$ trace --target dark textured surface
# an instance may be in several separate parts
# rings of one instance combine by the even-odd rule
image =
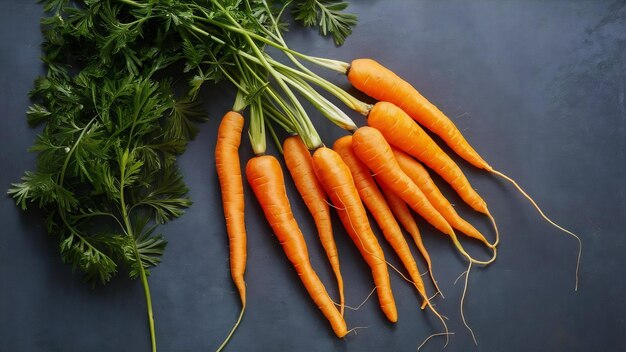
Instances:
[[[410,81],[455,121],[471,143],[494,167],[516,178],[552,218],[581,235],[584,247],[579,292],[573,292],[576,242],[545,223],[511,186],[456,159],[488,203],[501,228],[502,238],[497,263],[483,270],[473,270],[464,311],[480,342],[477,349],[460,321],[459,304],[462,284],[452,284],[465,265],[446,239],[422,223],[422,229],[445,300],[435,299],[439,311],[448,317],[453,336],[446,351],[626,351],[626,254],[626,101],[626,7],[623,1],[459,1],[365,0],[353,2],[352,9],[360,15],[360,23],[344,47],[337,48],[310,30],[292,30],[287,41],[302,52],[348,60],[359,57],[374,57]],[[149,351],[149,342],[141,284],[119,276],[107,286],[93,291],[60,262],[56,245],[48,239],[37,211],[22,212],[6,197],[0,201],[0,351]],[[184,217],[163,228],[169,243],[164,260],[150,278],[154,304],[158,344],[161,351],[204,351],[216,349],[238,314],[239,304],[228,271],[227,244],[213,163],[214,140],[220,115],[232,105],[232,91],[216,89],[203,93],[212,118],[180,161],[195,204]],[[358,311],[346,311],[349,326],[368,326],[342,341],[335,338],[322,315],[314,307],[269,230],[255,201],[248,196],[249,258],[247,276],[249,307],[228,351],[414,351],[425,337],[441,329],[432,314],[417,311],[417,295],[393,272],[392,282],[399,309],[399,323],[388,325],[373,298]],[[34,155],[26,152],[37,131],[28,127],[24,115],[32,80],[41,72],[39,18],[43,14],[34,1],[1,0],[0,25],[0,185],[6,189],[27,169],[34,169]],[[370,274],[335,217],[336,232],[346,286],[347,304],[356,305],[372,290]],[[312,260],[332,296],[336,296],[331,273],[304,207],[288,181],[294,209],[307,237]],[[318,118],[319,131],[328,145],[343,132]],[[487,221],[458,204],[460,213],[492,237]],[[432,340],[423,351],[440,351],[442,338]],[[252,154],[247,143],[240,152],[244,161]],[[460,201],[442,184],[443,189],[457,205]],[[396,265],[398,261],[384,244],[389,260]],[[347,86],[343,77],[329,74],[333,80]],[[472,252],[484,256],[480,249],[472,247]]]

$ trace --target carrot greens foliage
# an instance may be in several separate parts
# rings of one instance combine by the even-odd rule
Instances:
[[[180,216],[191,203],[176,160],[199,131],[196,124],[206,119],[199,93],[205,84],[226,80],[243,82],[248,89],[244,98],[257,108],[275,106],[256,97],[266,87],[272,68],[264,64],[267,38],[279,38],[288,25],[279,18],[290,7],[296,18],[308,25],[319,24],[323,35],[332,35],[337,43],[343,42],[356,18],[343,12],[347,5],[343,2],[308,1],[229,0],[41,0],[46,16],[42,20],[44,74],[35,80],[31,95],[33,103],[26,111],[28,124],[43,126],[30,151],[37,152],[36,171],[27,171],[7,192],[23,210],[36,205],[45,217],[46,230],[57,240],[62,260],[84,274],[84,279],[92,285],[105,284],[123,270],[132,278],[139,278],[144,286],[153,352],[157,348],[148,280],[149,269],[159,264],[167,243],[157,230],[157,226]],[[178,82],[175,90],[172,82]]]

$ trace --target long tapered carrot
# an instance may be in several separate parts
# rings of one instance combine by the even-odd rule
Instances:
[[[432,281],[437,291],[441,294],[441,291],[435,278],[432,266],[432,262],[430,256],[423,243],[417,224],[410,211],[406,203],[391,190],[381,182],[380,186],[381,190],[394,217],[401,223],[404,228],[412,237],[418,249],[426,262]]]
[[[292,264],[310,296],[328,320],[334,332],[339,338],[347,334],[346,322],[334,304],[321,281],[311,265],[305,240],[301,231],[293,215],[286,192],[282,170],[277,159],[269,155],[252,157],[248,162],[246,168],[247,179],[254,193],[262,208],[267,219],[289,260]]]
[[[215,163],[221,191],[223,208],[229,242],[230,256],[229,254],[231,275],[240,296],[242,307],[239,317],[229,334],[218,351],[222,349],[228,341],[241,321],[246,305],[246,290],[244,278],[247,254],[246,247],[246,232],[244,214],[244,199],[243,184],[238,150],[241,140],[241,136],[245,118],[240,114],[232,111],[224,114],[218,130],[215,154]]]
[[[496,257],[496,251],[493,247],[493,257],[487,261],[479,261],[473,258],[464,250],[451,226],[433,206],[415,183],[403,172],[394,156],[390,146],[381,132],[372,127],[366,126],[358,129],[353,136],[353,149],[358,158],[373,172],[377,180],[381,182],[407,203],[410,207],[437,229],[450,236],[460,253],[472,262],[485,265],[494,261]]]
[[[579,247],[576,268],[576,279],[575,290],[578,286],[578,274],[582,249],[582,243],[579,236],[557,224],[545,214],[530,195],[522,189],[517,182],[510,177],[495,169],[481,157],[467,141],[451,120],[439,109],[418,92],[412,85],[376,61],[369,59],[358,59],[352,61],[347,72],[348,79],[354,87],[377,100],[385,101],[395,104],[412,118],[440,137],[454,152],[473,165],[500,177],[511,183],[532,205],[537,211],[541,217],[553,226],[573,237],[577,240]]]
[[[338,211],[341,220],[349,235],[370,267],[377,290],[380,306],[389,321],[396,322],[398,318],[396,305],[391,288],[389,275],[383,251],[371,228],[364,208],[348,167],[337,153],[331,149],[322,146],[313,153],[313,163],[315,174]]]
[[[460,156],[477,167],[489,170],[490,166],[469,144],[451,120],[417,91],[413,86],[379,63],[371,59],[358,59],[352,61],[348,73],[348,79],[355,88],[378,100],[393,103],[422,125],[439,136]]]
[[[338,253],[332,229],[331,217],[327,200],[327,196],[322,186],[317,179],[314,172],[311,155],[299,136],[289,136],[283,143],[283,151],[285,163],[291,175],[296,187],[315,222],[319,237],[335,275],[337,283],[340,301],[340,312],[343,316],[345,303],[343,279],[341,273]]]
[[[384,196],[378,188],[367,166],[362,163],[353,152],[352,145],[352,136],[345,136],[340,138],[334,143],[333,148],[341,157],[348,167],[352,175],[356,187],[362,201],[373,216],[377,223],[380,227],[386,240],[389,242],[407,270],[412,281],[424,300],[423,309],[426,305],[428,298],[417,264],[403,235],[402,231],[385,200]]]
[[[486,203],[472,187],[460,168],[432,139],[426,132],[401,109],[392,103],[384,102],[378,102],[371,110],[368,116],[368,125],[379,130],[390,144],[411,155],[428,166],[440,175],[461,197],[464,201],[474,209],[485,214],[489,214]]]
[[[397,148],[392,146],[393,153],[401,168],[404,172],[424,193],[431,203],[442,215],[450,224],[454,228],[464,233],[469,236],[482,242],[489,247],[493,247],[479,231],[472,225],[459,216],[454,208],[441,192],[432,179],[427,171],[419,162]]]
[[[446,234],[453,234],[452,228],[445,219],[430,203],[423,193],[410,179],[407,175],[403,173],[394,157],[390,147],[377,129],[370,127],[361,127],[355,133],[353,137],[353,149],[358,158],[371,170],[375,177],[386,185],[405,201],[415,211],[432,225],[440,231]],[[374,142],[381,142],[385,144],[377,144]]]

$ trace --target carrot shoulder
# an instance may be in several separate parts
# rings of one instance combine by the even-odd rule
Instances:
[[[343,279],[341,273],[338,253],[333,233],[330,212],[326,194],[322,186],[317,179],[314,172],[310,153],[299,136],[292,136],[285,139],[283,144],[283,148],[285,163],[291,175],[296,187],[315,222],[319,237],[337,281],[340,300],[340,311],[343,316],[343,313],[345,304]]]
[[[349,235],[370,267],[377,290],[380,306],[389,321],[397,322],[397,310],[391,287],[387,266],[382,249],[371,228],[364,208],[362,204],[349,169],[338,154],[330,148],[322,147],[316,150],[313,155],[313,164],[316,176],[326,191],[334,205],[337,209],[342,222]]]
[[[265,216],[282,246],[285,253],[292,264],[310,296],[328,320],[333,330],[338,337],[344,337],[347,333],[347,328],[345,320],[335,306],[318,276],[311,265],[306,244],[302,233],[293,215],[286,192],[282,170],[277,159],[272,156],[266,155],[255,157],[249,160],[246,167],[246,173],[248,181],[264,212]]]

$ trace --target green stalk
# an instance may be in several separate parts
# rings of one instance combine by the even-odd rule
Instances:
[[[345,74],[349,71],[350,64],[342,61],[306,55],[275,42],[255,33],[246,30],[237,23],[222,5],[213,0],[209,0],[218,7],[219,7],[234,25],[229,25],[225,23],[212,19],[208,13],[203,8],[197,7],[206,17],[196,16],[191,16],[195,19],[203,21],[229,31],[241,34],[248,38],[257,40],[263,43],[271,46],[284,52],[293,54],[305,60],[334,71]]]
[[[266,144],[265,125],[263,119],[263,111],[257,99],[250,106],[250,118],[249,137],[253,151],[256,156],[264,155],[266,150]]]
[[[344,129],[350,131],[355,131],[357,128],[356,124],[340,109],[325,98],[304,81],[284,76],[283,79],[295,88],[319,111],[332,122]]]
[[[283,149],[281,144],[274,130],[272,124],[271,126],[270,120],[266,119],[264,120],[266,127],[266,129],[269,131],[272,138],[276,146],[276,147],[280,154],[283,154]]]
[[[131,238],[135,259],[139,267],[140,280],[141,280],[144,290],[147,308],[149,326],[152,350],[152,352],[156,352],[156,340],[154,318],[152,306],[152,301],[146,273],[142,263],[136,243],[134,232],[130,221],[128,209],[125,200],[124,191],[125,183],[124,185],[126,166],[128,159],[129,151],[127,148],[123,154],[120,166],[120,195],[119,199],[120,203],[120,210],[122,215],[126,233]]]

